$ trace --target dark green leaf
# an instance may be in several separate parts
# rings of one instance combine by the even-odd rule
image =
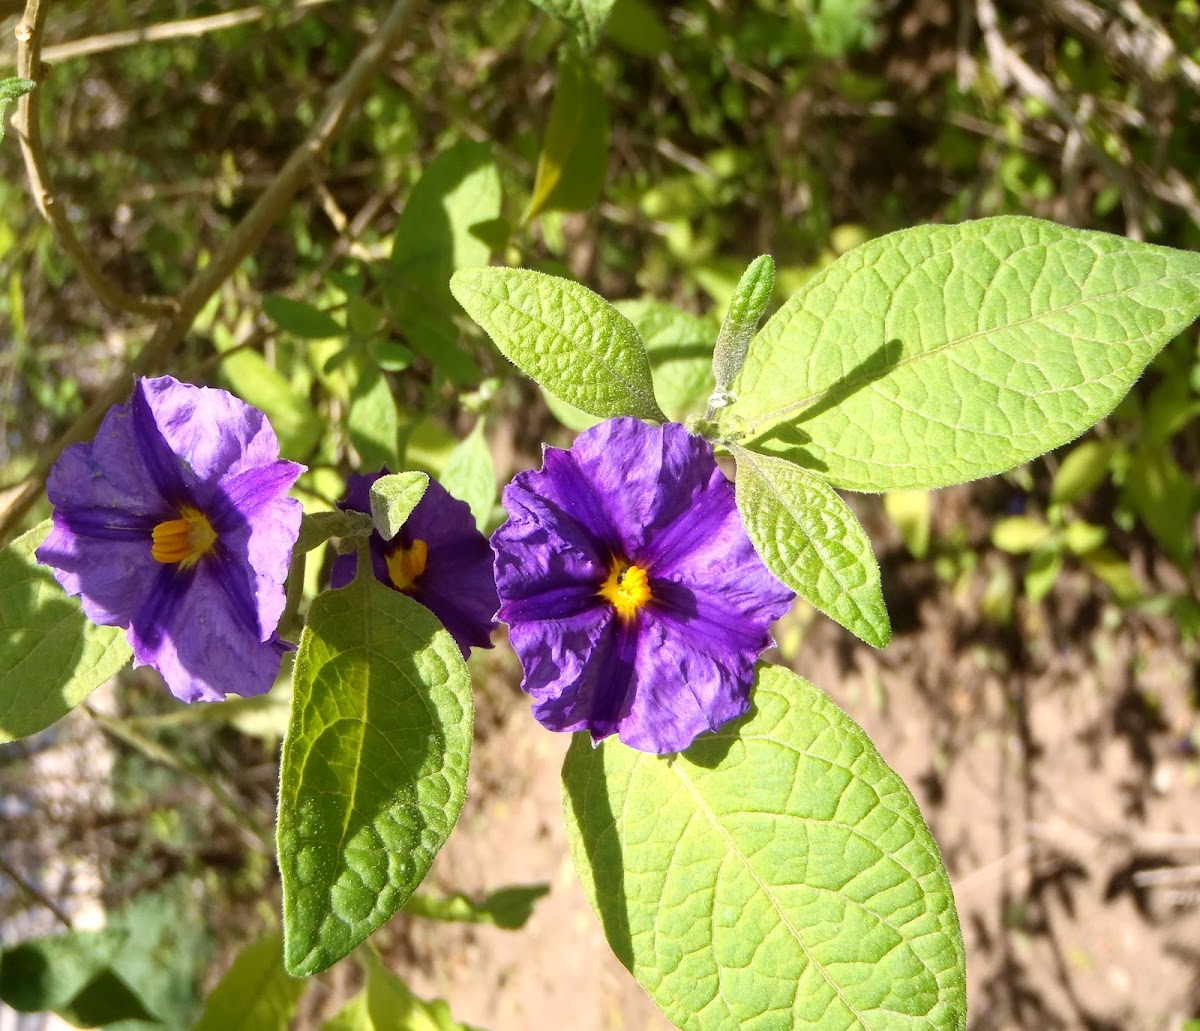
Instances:
[[[281,329],[300,339],[322,339],[346,335],[346,329],[325,312],[308,303],[277,295],[265,295],[262,301],[264,313]]]

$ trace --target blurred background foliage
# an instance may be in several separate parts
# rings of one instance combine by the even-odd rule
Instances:
[[[487,529],[498,521],[495,484],[534,460],[540,440],[558,440],[579,417],[515,374],[454,305],[445,284],[453,268],[499,260],[573,276],[624,306],[649,342],[664,406],[674,417],[697,409],[710,388],[705,354],[739,272],[759,252],[777,259],[777,302],[860,241],[913,224],[1022,213],[1186,249],[1200,246],[1200,3],[982,0],[617,0],[605,31],[589,50],[530,0],[418,4],[397,47],[315,175],[256,250],[220,288],[162,371],[224,385],[270,413],[289,457],[310,465],[299,491],[310,511],[332,505],[350,468],[419,467],[451,478]],[[96,264],[131,293],[176,295],[203,266],[310,129],[329,92],[374,30],[384,5],[343,0],[265,0],[254,7],[180,0],[57,0],[49,5],[41,110],[54,188]],[[946,507],[928,494],[885,498],[894,542],[958,590],[981,582],[985,617],[1006,625],[1020,596],[1046,604],[1063,569],[1085,568],[1107,602],[1172,616],[1185,640],[1200,636],[1195,549],[1200,453],[1200,355],[1194,328],[1166,350],[1121,409],[1086,438]],[[110,883],[111,905],[185,873],[224,880],[224,891],[251,898],[273,877],[266,851],[243,848],[247,825],[269,828],[273,817],[272,737],[281,721],[273,708],[245,706],[210,720],[180,713],[135,675],[123,704],[144,722],[125,734],[117,811],[146,815]],[[0,146],[0,499],[152,333],[147,321],[102,306],[66,258],[29,198],[16,139]],[[267,771],[208,786],[196,813],[171,804],[180,784],[238,769]],[[156,765],[162,748],[177,757],[174,773],[160,784],[142,768]],[[23,4],[0,1],[0,28],[10,41]],[[196,853],[195,839],[209,840],[222,861]],[[0,57],[15,74],[12,45]]]

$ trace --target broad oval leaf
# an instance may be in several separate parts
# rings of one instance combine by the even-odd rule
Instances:
[[[0,551],[0,680],[5,686],[0,695],[0,744],[36,733],[58,721],[129,662],[132,652],[121,627],[97,626],[85,617],[78,599],[67,596],[48,568],[37,563],[34,553],[50,531],[51,521],[47,519]]]
[[[726,1031],[731,1028],[829,1028],[891,1031],[965,1028],[965,957],[949,880],[913,796],[856,724],[816,688],[785,668],[762,666],[748,718],[699,739],[680,756],[661,757],[633,751],[610,739],[594,749],[582,734],[573,739],[564,766],[564,806],[574,865],[615,952],[671,1020],[686,1031]]]
[[[469,676],[457,645],[427,608],[365,575],[343,589],[324,592],[313,602],[296,658],[292,714],[282,754],[277,842],[282,884],[286,967],[295,977],[320,972],[347,954],[396,912],[422,880],[457,819],[464,797],[472,736],[473,706]]]
[[[868,536],[847,504],[821,477],[786,460],[750,452],[734,445],[733,450],[737,466],[736,503],[751,542],[771,571],[806,600],[872,646],[885,647],[892,633],[882,593],[879,568]]]
[[[874,491],[933,488],[1006,470],[1074,438],[1114,408],[1156,353],[1200,313],[1200,256],[1022,217],[999,217],[951,226],[923,226],[894,233],[856,248],[812,279],[772,318],[751,344],[732,408],[744,443],[787,456],[822,473],[838,487]]]
[[[272,934],[248,945],[239,952],[232,965],[208,997],[202,1017],[192,1031],[288,1031],[300,1000],[307,987],[305,982],[289,977],[283,966],[282,939],[278,934]]]
[[[633,324],[608,302],[579,283],[531,270],[483,267],[459,270],[450,281],[452,293],[470,316],[487,332],[506,357],[547,390],[585,412],[600,418],[630,416],[661,422],[667,420],[655,400],[649,365],[644,345]]]

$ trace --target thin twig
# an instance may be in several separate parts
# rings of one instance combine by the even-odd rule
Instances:
[[[255,5],[250,7],[204,17],[161,23],[143,28],[112,32],[47,46],[42,51],[42,61],[53,64],[99,53],[108,52],[141,44],[184,38],[191,38],[255,22],[274,12],[271,8]],[[330,0],[297,0],[289,13],[301,14],[312,8],[333,2]],[[0,58],[0,66],[12,64],[11,58]]]
[[[0,517],[0,542],[11,536],[24,516],[41,495],[51,466],[65,447],[93,435],[108,410],[128,397],[131,378],[149,373],[163,362],[184,338],[201,309],[240,264],[254,250],[306,180],[349,117],[406,24],[413,7],[412,0],[395,0],[389,13],[347,71],[329,93],[328,100],[307,136],[205,267],[199,270],[179,296],[179,310],[161,321],[149,341],[65,433],[43,455],[22,489]]]
[[[74,929],[70,917],[50,898],[0,856],[0,872],[16,884],[24,893],[50,911],[66,930],[70,931]]]
[[[175,311],[178,305],[171,300],[133,295],[121,288],[97,266],[77,236],[66,211],[66,205],[56,196],[47,165],[40,127],[40,87],[20,98],[14,120],[14,127],[24,159],[31,194],[39,211],[52,227],[59,243],[69,255],[95,294],[108,306],[141,315],[156,317]],[[40,84],[44,77],[41,56],[41,46],[46,10],[42,0],[28,0],[23,19],[16,29],[18,74]]]

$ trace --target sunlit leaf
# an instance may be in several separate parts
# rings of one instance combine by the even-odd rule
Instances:
[[[450,494],[468,504],[481,531],[486,528],[496,499],[497,489],[495,473],[491,452],[483,433],[483,420],[479,420],[474,428],[451,452],[443,469],[440,481]]]
[[[382,466],[397,467],[401,464],[399,446],[399,418],[395,401],[386,381],[379,371],[370,366],[363,368],[353,391],[347,419],[348,432],[365,470],[373,470]]]
[[[58,721],[129,662],[132,652],[122,628],[96,626],[85,616],[78,599],[67,596],[48,568],[37,563],[34,552],[51,530],[48,519],[0,550],[0,681],[5,685],[0,694],[0,743],[35,734]]]
[[[606,22],[613,7],[613,0],[530,0],[539,8],[559,20],[571,30],[580,48],[585,52],[592,50],[599,42]]]
[[[282,937],[274,933],[245,947],[238,954],[230,968],[208,997],[202,1017],[193,1031],[288,1031],[300,1000],[307,988],[306,982],[289,977],[283,966]]]
[[[811,280],[768,322],[749,347],[729,425],[750,447],[783,454],[822,473],[837,486],[863,490],[926,489],[1003,471],[1072,439],[1114,408],[1159,349],[1200,314],[1200,256],[1021,217],[1000,217],[950,226],[921,226],[870,241],[842,257]]]
[[[371,485],[369,494],[373,523],[384,540],[391,540],[399,531],[427,490],[429,483],[429,476],[422,472],[402,472],[382,476]]]
[[[877,753],[864,732],[817,689],[787,669],[760,666],[752,714],[737,723],[700,737],[687,752],[671,757],[636,752],[610,738],[594,749],[586,735],[575,735],[564,765],[564,807],[575,868],[615,953],[672,1021],[685,1031],[723,1031],[730,1028],[850,1028],[868,1031],[962,1030],[966,1025],[964,952],[950,883],[912,794]]]
[[[286,967],[296,977],[319,972],[346,955],[400,908],[422,880],[457,819],[464,797],[472,736],[473,710],[469,676],[457,645],[427,608],[365,575],[342,589],[323,592],[312,604],[296,658],[292,716],[283,749],[279,799],[278,856],[282,880]]]
[[[523,927],[532,914],[535,904],[550,891],[550,885],[543,883],[500,889],[477,901],[461,893],[438,897],[415,893],[405,905],[406,912],[419,916],[446,921],[491,924],[500,928],[514,930]]]
[[[589,414],[604,418],[626,415],[657,421],[666,421],[655,400],[649,364],[642,341],[632,323],[604,299],[576,282],[528,270],[491,267],[460,270],[451,280],[451,291],[466,311],[490,336],[506,357],[547,390]]]

